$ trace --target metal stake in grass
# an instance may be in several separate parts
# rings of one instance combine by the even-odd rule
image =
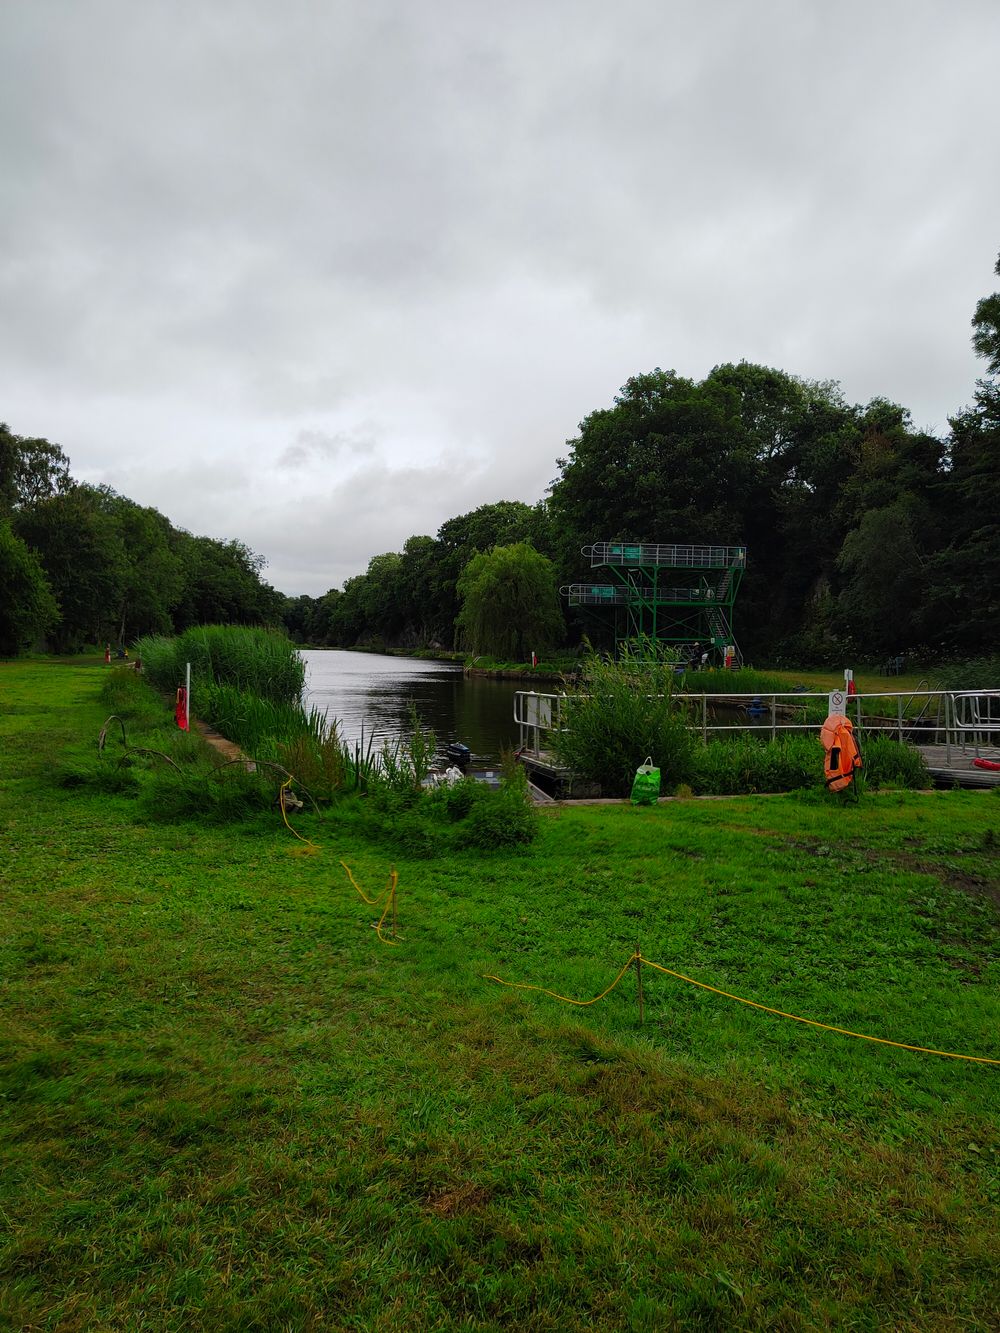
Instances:
[[[640,1024],[644,1023],[644,1003],[643,984],[641,968],[642,962],[641,952],[638,937],[635,944],[635,963],[637,979],[637,987],[638,1001]]]

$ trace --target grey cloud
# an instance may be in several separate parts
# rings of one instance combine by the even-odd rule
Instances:
[[[397,480],[410,489],[409,531],[434,531],[443,494],[457,511],[505,494],[538,499],[580,418],[608,401],[628,375],[659,363],[700,378],[717,362],[747,357],[809,377],[840,379],[849,399],[892,396],[937,429],[969,396],[979,368],[967,341],[974,302],[992,287],[1000,198],[993,132],[999,8],[990,0],[945,7],[931,0],[676,3],[516,0],[492,9],[459,1],[335,0],[168,2],[14,0],[4,6],[0,81],[0,414],[15,430],[59,438],[80,474],[99,477],[191,526],[205,521],[238,535],[260,513],[260,535],[245,538],[270,557],[272,577],[324,577],[294,550],[295,513],[363,473],[394,510]],[[336,567],[364,568],[377,540],[344,515],[350,545]],[[438,468],[440,488],[421,485]]]
[[[361,427],[355,430],[342,430],[333,432],[305,429],[299,430],[293,442],[283,451],[278,460],[278,467],[296,469],[310,464],[329,463],[345,457],[370,455],[376,448],[376,433],[370,428]]]

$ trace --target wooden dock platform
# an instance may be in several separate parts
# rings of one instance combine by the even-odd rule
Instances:
[[[944,786],[953,785],[974,788],[987,788],[1000,786],[1000,770],[992,770],[976,767],[973,761],[977,756],[1000,764],[1000,746],[980,746],[978,752],[971,746],[964,748],[958,745],[919,745],[917,747],[923,756],[929,772],[936,784]]]

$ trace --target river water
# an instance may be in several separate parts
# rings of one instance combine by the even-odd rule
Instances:
[[[320,709],[339,722],[341,738],[352,744],[374,734],[377,749],[384,739],[397,738],[409,731],[411,705],[415,707],[424,725],[431,728],[440,744],[458,740],[471,748],[475,762],[487,766],[498,764],[501,748],[517,744],[517,730],[513,721],[513,695],[522,683],[464,676],[460,665],[342,650],[301,650],[306,664],[305,707]]]

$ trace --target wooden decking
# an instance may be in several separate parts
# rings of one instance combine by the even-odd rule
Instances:
[[[978,752],[971,746],[964,749],[957,745],[919,745],[919,749],[936,784],[983,788],[1000,786],[1000,770],[990,770],[977,767],[973,762],[977,756],[1000,764],[1000,746],[980,746]]]

